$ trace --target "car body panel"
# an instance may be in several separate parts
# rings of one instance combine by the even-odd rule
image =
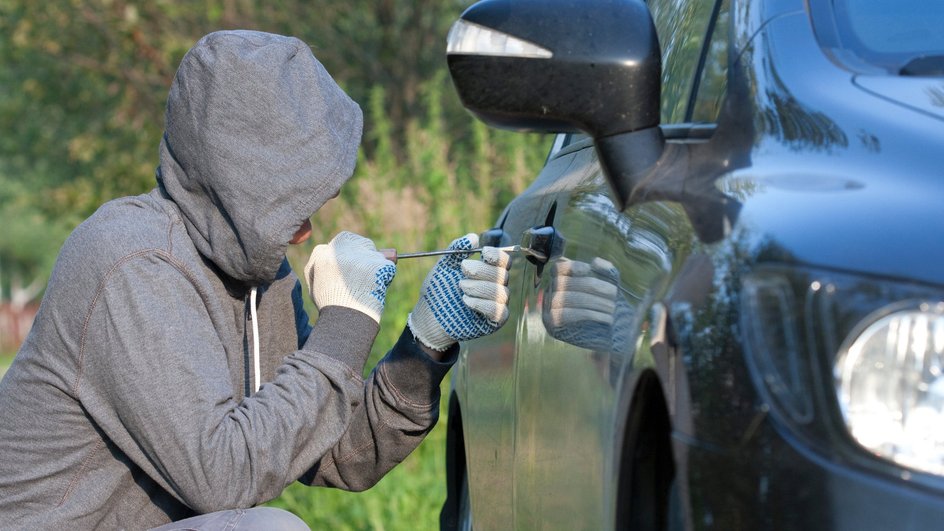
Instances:
[[[612,443],[620,377],[631,360],[634,330],[638,329],[637,313],[650,287],[661,282],[671,265],[671,257],[665,256],[668,226],[647,227],[618,211],[592,150],[587,148],[565,156],[573,159],[574,170],[558,182],[563,191],[555,194],[556,216],[545,221],[566,238],[562,257],[587,263],[603,258],[619,269],[632,262],[636,276],[620,279],[620,297],[612,330],[595,326],[555,328],[549,315],[550,278],[547,273],[557,257],[539,273],[534,267],[533,281],[524,286],[526,303],[518,334],[515,472],[516,527],[532,528],[549,519],[565,527],[594,529],[607,525],[603,504],[614,494],[603,490],[616,457]],[[612,239],[630,242],[626,248],[609,248],[603,243]],[[647,224],[660,218],[651,215],[644,218]],[[667,208],[653,203],[648,209]],[[585,511],[588,506],[597,506],[595,511]],[[651,358],[640,363],[652,364]]]
[[[467,423],[477,426],[476,430],[465,435],[467,460],[475,465],[469,467],[470,483],[480,485],[491,485],[488,489],[475,492],[471,499],[473,511],[480,515],[477,520],[483,527],[502,528],[513,519],[513,483],[515,432],[515,366],[517,362],[515,347],[524,301],[522,290],[532,272],[530,263],[517,257],[513,262],[509,277],[510,299],[508,304],[511,317],[504,327],[494,334],[464,344],[457,373],[453,375],[453,384],[462,404],[462,411]],[[508,208],[517,214],[498,226],[510,235],[519,236],[538,222],[538,217],[546,214],[550,198],[545,189],[570,170],[572,161],[565,159],[551,160],[536,182]],[[475,356],[467,356],[472,349]]]
[[[920,111],[936,118],[944,120],[944,82],[939,78],[893,78],[876,76],[858,75],[855,80],[855,84],[867,92],[898,103],[912,110]]]
[[[764,72],[764,78],[748,79],[748,91],[758,96],[753,103],[755,139],[750,154],[752,164],[721,178],[721,188],[740,181],[755,193],[744,205],[739,223],[746,230],[757,226],[764,239],[775,240],[785,255],[777,259],[931,282],[944,281],[939,265],[944,249],[935,244],[942,219],[927,214],[934,211],[942,188],[940,157],[927,156],[941,150],[940,122],[923,114],[909,111],[889,101],[855,89],[850,72],[835,67],[815,44],[807,14],[799,13],[773,20],[760,33],[740,56],[748,65],[744,72]]]

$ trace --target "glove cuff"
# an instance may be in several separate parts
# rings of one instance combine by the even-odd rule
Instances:
[[[441,353],[446,350],[458,342],[454,338],[450,337],[436,320],[429,309],[429,306],[421,302],[408,317],[407,324],[415,339],[427,347]]]
[[[324,290],[321,300],[329,301],[325,307],[336,306],[348,308],[362,313],[372,318],[375,322],[379,324],[384,307],[384,302],[369,295],[366,290],[359,292],[353,292],[347,290],[343,284],[334,289],[328,288]]]

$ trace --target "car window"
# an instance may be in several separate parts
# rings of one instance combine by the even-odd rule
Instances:
[[[730,0],[723,0],[719,5],[708,30],[710,37],[709,42],[704,51],[704,61],[699,80],[694,89],[695,93],[691,115],[687,121],[699,123],[713,123],[717,121],[726,90],[728,65],[728,52],[730,17]]]
[[[704,41],[714,9],[715,2],[700,0],[649,0],[648,3],[658,35],[662,54],[662,85],[661,120],[663,124],[679,123],[685,121],[691,95]]]

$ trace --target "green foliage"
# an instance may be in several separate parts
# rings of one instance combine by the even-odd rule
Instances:
[[[33,278],[35,270],[49,271],[61,242],[68,232],[63,223],[51,218],[40,209],[36,208],[29,200],[30,196],[19,182],[0,178],[0,218],[0,225],[3,229],[0,241],[0,266],[5,276],[25,280]],[[46,237],[37,237],[37,228],[42,228]]]
[[[0,128],[0,279],[0,295],[8,291],[11,274],[28,283],[47,278],[57,252],[68,233],[102,203],[114,197],[144,193],[153,186],[166,93],[182,55],[201,36],[213,30],[242,27],[298,36],[313,46],[313,52],[365,111],[365,136],[356,173],[340,194],[313,217],[314,243],[325,242],[343,229],[371,237],[379,247],[396,247],[403,252],[445,247],[456,237],[492,227],[500,207],[526,186],[540,168],[551,139],[493,130],[474,120],[462,109],[446,75],[443,48],[447,27],[469,2],[464,0],[332,0],[313,5],[297,0],[260,3],[247,0],[211,0],[194,4],[163,0],[133,3],[120,0],[0,0]],[[315,529],[434,529],[444,496],[444,419],[412,455],[371,490],[359,494],[295,485],[272,503],[301,515]],[[417,298],[424,275],[436,262],[432,259],[403,260],[389,292],[380,333],[368,364],[368,370],[397,339]],[[300,272],[312,245],[290,249],[289,259]]]
[[[6,371],[12,363],[13,358],[15,354],[9,353],[10,354],[0,352],[0,379],[4,375]]]
[[[146,8],[111,2],[52,1],[48,2],[2,1],[0,5],[0,52],[4,67],[0,74],[0,126],[6,132],[0,139],[0,222],[15,229],[0,236],[0,261],[4,271],[23,275],[28,282],[46,278],[56,253],[68,232],[102,203],[117,196],[141,193],[152,186],[157,142],[160,137],[164,94],[175,69],[170,65],[179,60],[189,39],[179,33],[192,25],[175,25],[175,31],[159,31],[168,21],[166,3],[149,4]],[[36,247],[23,249],[24,240]],[[153,41],[144,35],[161,35]],[[7,284],[9,275],[0,280]]]
[[[364,152],[357,180],[369,181],[378,198],[387,199],[392,192],[407,202],[445,201],[441,208],[462,206],[448,235],[464,231],[490,214],[489,209],[521,187],[544,150],[533,137],[491,132],[475,122],[461,108],[445,74],[442,50],[446,29],[464,5],[442,0],[322,2],[315,11],[309,3],[285,0],[263,5],[246,0],[219,0],[196,4],[160,0],[143,4],[114,0],[0,0],[0,58],[5,66],[0,73],[0,127],[9,132],[0,138],[0,221],[20,220],[16,234],[30,232],[32,241],[50,242],[25,254],[9,232],[0,238],[0,271],[20,270],[41,278],[49,272],[51,257],[69,231],[109,198],[146,192],[153,184],[166,94],[181,56],[201,35],[219,29],[242,27],[296,35],[306,41],[342,86],[366,109]],[[441,243],[425,226],[428,238],[403,241],[420,247]],[[490,201],[455,200],[458,191],[487,195]],[[366,229],[385,218],[365,213]]]

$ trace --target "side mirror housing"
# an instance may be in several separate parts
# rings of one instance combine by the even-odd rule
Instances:
[[[489,125],[509,129],[546,132],[585,132],[593,137],[606,175],[623,207],[640,173],[659,160],[664,144],[660,128],[661,54],[655,29],[647,7],[639,0],[483,0],[468,8],[450,30],[447,48],[448,67],[460,99],[466,108]],[[626,163],[627,157],[605,152],[612,146],[627,147],[642,158],[633,158],[627,167],[614,167],[606,161],[620,160]]]

